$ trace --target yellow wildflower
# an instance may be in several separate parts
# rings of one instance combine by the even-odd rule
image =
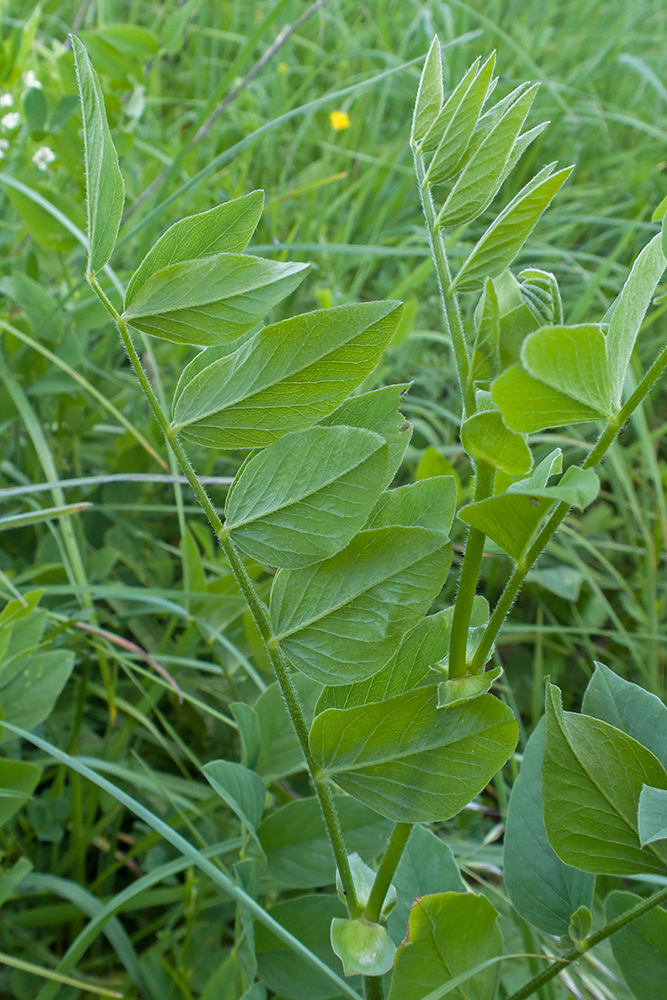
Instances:
[[[284,75],[289,72],[289,65],[285,62],[279,62],[277,66],[277,70],[279,74]]]
[[[330,123],[332,128],[336,131],[341,131],[347,129],[350,125],[350,118],[347,112],[336,110],[330,113]]]

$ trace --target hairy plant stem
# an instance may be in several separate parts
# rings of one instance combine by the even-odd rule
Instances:
[[[300,744],[321,809],[342,883],[350,918],[356,918],[361,911],[356,892],[338,815],[330,785],[327,780],[318,775],[319,770],[310,752],[306,718],[284,654],[274,640],[267,612],[219,514],[207,494],[174,430],[170,425],[143,367],[125,323],[92,274],[88,273],[87,278],[92,288],[104,304],[115,322],[128,357],[156,419],[197,500],[216,534],[234,577],[245,599],[254,623],[259,631],[273,668],[291,721]]]
[[[568,504],[561,502],[556,505],[549,518],[535,538],[522,561],[516,564],[495,607],[472,663],[473,673],[481,670],[504,621],[530,569],[553,536],[570,509]],[[602,459],[628,418],[645,397],[667,366],[667,346],[656,358],[647,372],[614,419],[608,422],[581,468],[586,469],[595,468]]]
[[[452,280],[443,238],[436,221],[437,217],[429,185],[425,184],[425,170],[423,158],[417,149],[413,147],[414,164],[420,198],[425,219],[428,238],[440,290],[446,331],[451,337],[464,415],[471,415],[476,410],[474,393],[469,381],[470,361],[457,296],[451,289]]]
[[[573,962],[595,946],[658,905],[662,902],[667,900],[667,888],[664,888],[606,925],[597,932],[588,937],[581,948],[575,947],[556,960],[551,966],[536,976],[523,987],[509,997],[509,1000],[524,1000],[535,993],[544,985],[557,976]]]
[[[397,823],[390,838],[379,868],[376,874],[364,913],[367,920],[374,923],[379,922],[384,902],[388,891],[413,827],[411,823]]]
[[[452,623],[449,657],[449,678],[460,677],[468,672],[467,655],[468,632],[478,583],[486,535],[478,529],[471,527],[468,533],[463,563],[460,575]],[[476,477],[474,497],[475,502],[485,499],[491,495],[496,471],[485,462],[480,461],[476,465]],[[479,671],[483,670],[484,663],[479,667]]]

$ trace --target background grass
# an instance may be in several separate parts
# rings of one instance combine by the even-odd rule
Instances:
[[[177,219],[259,187],[266,192],[266,210],[250,249],[261,254],[311,262],[311,275],[275,316],[353,300],[396,297],[407,301],[406,322],[372,383],[412,381],[405,411],[416,430],[400,477],[407,483],[422,460],[451,462],[467,495],[470,469],[456,437],[459,402],[406,143],[421,58],[437,30],[445,48],[446,78],[455,82],[475,56],[496,48],[503,93],[528,77],[542,82],[529,122],[552,121],[504,186],[494,212],[545,162],[576,163],[575,173],[522,252],[519,263],[553,270],[561,284],[568,322],[602,318],[637,253],[657,228],[650,216],[667,189],[667,10],[661,4],[590,0],[421,3],[408,0],[327,0],[257,68],[270,46],[310,8],[300,0],[190,0],[186,3],[45,1],[37,12],[19,0],[2,8],[2,90],[23,117],[17,129],[5,129],[0,190],[0,317],[25,336],[21,339],[2,326],[0,415],[3,516],[81,499],[94,505],[74,518],[5,531],[0,542],[1,596],[43,588],[49,615],[47,638],[75,652],[76,670],[41,733],[60,748],[94,759],[96,767],[201,847],[236,838],[239,828],[197,774],[200,762],[240,754],[230,702],[253,701],[271,679],[235,588],[192,497],[176,483],[139,481],[174,473],[109,322],[83,282],[83,255],[76,238],[34,201],[41,194],[78,228],[84,228],[81,144],[68,30],[78,27],[100,72],[127,188],[127,216],[112,266],[123,284],[156,237]],[[76,966],[77,973],[137,997],[137,968],[159,998],[202,996],[229,949],[230,903],[130,812],[81,777],[14,743],[10,749],[47,765],[34,800],[0,834],[6,864],[27,856],[35,870],[0,914],[0,951],[50,970],[67,950],[91,912],[164,864],[177,865],[121,905],[121,924],[108,924]],[[666,513],[663,433],[666,392],[661,387],[635,416],[604,464],[602,496],[586,514],[571,517],[540,562],[499,642],[509,697],[529,731],[541,713],[543,676],[550,673],[576,707],[596,658],[664,697]],[[496,875],[506,786],[500,777],[494,790],[445,832],[473,882],[482,881],[497,906],[503,897]],[[628,994],[608,970],[608,950],[572,974],[578,995],[623,998]],[[159,390],[169,397],[189,349],[153,342],[143,357]],[[192,449],[199,471],[216,479],[210,491],[220,505],[239,458]],[[0,963],[0,996],[35,998],[44,981]],[[638,374],[664,340],[663,304],[650,315],[633,363]],[[104,31],[117,24],[142,26],[152,34],[125,40],[123,58],[105,49]],[[559,443],[567,460],[580,457],[582,434],[575,430],[537,437],[545,451]],[[505,559],[489,555],[484,570],[489,600],[497,596],[509,570]],[[504,927],[510,951],[541,946],[508,918]],[[450,235],[453,261],[473,243],[484,222]],[[526,979],[526,965],[502,973],[507,992]],[[350,128],[335,132],[328,117],[333,109],[348,112]],[[290,789],[271,787],[275,802],[306,789],[297,777]],[[57,158],[42,172],[32,158],[45,145]],[[155,666],[172,674],[183,694],[182,703]],[[215,1000],[237,997],[228,975]],[[543,994],[553,1000],[569,994],[563,981]],[[25,88],[29,70],[42,82],[41,91]],[[64,986],[62,998],[92,995]]]

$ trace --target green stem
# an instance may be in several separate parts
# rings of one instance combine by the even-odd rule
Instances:
[[[426,228],[440,290],[446,331],[451,338],[456,365],[460,392],[465,414],[470,415],[476,411],[474,393],[469,382],[470,361],[457,296],[451,290],[452,281],[443,238],[436,221],[437,217],[429,185],[425,184],[425,170],[423,158],[413,147],[413,156],[418,188],[426,223]]]
[[[378,976],[368,976],[364,978],[365,1000],[384,1000],[384,990],[382,977]]]
[[[481,670],[498,633],[530,569],[540,554],[551,539],[567,514],[570,506],[561,501],[556,506],[551,515],[529,548],[522,562],[516,565],[497,603],[472,664],[473,673]],[[626,421],[650,390],[667,366],[667,345],[656,358],[636,388],[615,418],[608,423],[587,458],[582,464],[583,469],[595,468],[608,450]]]
[[[468,672],[467,655],[468,633],[485,544],[485,534],[478,529],[471,527],[468,533],[463,563],[461,571],[452,623],[449,657],[449,678],[460,677]],[[492,494],[495,471],[489,464],[479,461],[476,468],[475,502],[483,500]],[[485,661],[474,672],[482,671]]]
[[[369,922],[379,923],[384,902],[388,891],[413,827],[411,823],[396,823],[379,868],[376,874],[368,901],[363,914]]]
[[[582,949],[573,948],[558,959],[548,968],[536,976],[523,987],[512,995],[508,1000],[524,1000],[535,993],[545,984],[558,975],[573,962],[578,960],[582,955],[593,947],[667,899],[667,888],[664,888],[606,925],[599,931],[587,938]]]
[[[94,275],[87,273],[88,281],[113,318],[129,359],[153,413],[161,428],[165,438],[216,535],[230,566],[231,571],[246,601],[252,618],[261,635],[277,679],[286,707],[299,742],[320,804],[342,883],[351,918],[359,916],[360,910],[333,795],[329,783],[318,778],[318,768],[310,754],[308,725],[285,656],[273,639],[271,627],[267,612],[255,589],[251,579],[214,505],[208,496],[176,434],[166,416],[144,370],[124,321],[102,290]]]

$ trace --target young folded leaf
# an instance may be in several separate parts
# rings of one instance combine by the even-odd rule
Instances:
[[[500,214],[480,239],[453,282],[452,288],[458,292],[479,290],[487,277],[496,278],[512,263],[542,215],[573,169],[569,167],[551,175],[551,168],[544,168],[550,172],[543,178],[542,172],[522,189]]]
[[[496,667],[490,670],[475,674],[466,674],[439,682],[438,687],[438,708],[455,705],[468,701],[488,692],[503,672],[502,667]],[[473,656],[467,656],[467,663],[471,660]]]
[[[315,762],[343,789],[386,817],[397,822],[430,822],[447,819],[459,812],[489,781],[505,763],[516,744],[518,728],[512,712],[494,696],[487,695],[446,708],[437,708],[437,688],[428,685],[385,701],[344,710],[330,709],[316,716],[311,729],[310,744]],[[480,744],[485,747],[484,755],[479,753]]]
[[[459,226],[474,220],[488,207],[500,187],[505,166],[533,101],[538,85],[534,86],[521,95],[485,137],[464,168],[451,191],[438,217],[438,226],[443,227]]]
[[[563,309],[558,282],[553,274],[535,268],[525,269],[519,273],[519,292],[524,303],[541,326],[554,325],[563,325]]]
[[[659,842],[642,849],[639,837],[637,813],[642,786],[646,784],[667,790],[667,772],[651,752],[627,735],[602,721],[586,716],[563,711],[560,689],[549,683],[546,693],[547,734],[543,768],[545,825],[549,841],[560,858],[566,863],[595,874],[621,875],[664,874],[667,866],[667,843]]]
[[[275,577],[271,592],[270,613],[274,639],[297,669],[321,683],[336,685],[363,680],[378,672],[395,653],[405,632],[414,627],[442,588],[451,560],[451,545],[441,533],[421,528],[390,527],[360,532],[344,550],[325,562],[301,570],[280,570]]]
[[[457,111],[465,94],[478,73],[480,60],[478,56],[448,98],[427,133],[418,145],[421,153],[432,153],[438,146],[444,134]]]
[[[250,449],[271,444],[290,431],[309,426],[333,411],[342,401],[374,368],[395,331],[401,315],[400,303],[389,301],[347,305],[312,312],[284,320],[260,330],[232,352],[214,349],[203,352],[184,370],[175,391],[173,407],[174,427],[183,437],[195,443],[218,449]],[[381,409],[386,409],[395,387],[384,397]]]
[[[369,976],[381,976],[390,970],[393,964],[396,949],[386,929],[379,924],[367,922],[363,917],[354,920],[334,918],[331,927],[331,945],[336,955],[341,959],[346,976],[361,974]]]
[[[202,213],[182,219],[170,227],[154,245],[131,277],[126,290],[124,306],[127,310],[138,291],[153,274],[170,265],[222,253],[239,254],[244,251],[255,230],[262,212],[264,197],[263,191],[254,191]]]
[[[451,118],[444,129],[438,146],[427,170],[424,183],[432,185],[443,183],[457,173],[472,136],[492,81],[495,64],[495,53],[493,53],[482,66],[453,111]],[[449,114],[449,101],[443,110],[443,118]],[[433,133],[439,126],[441,121],[437,120],[432,128]]]
[[[443,94],[441,51],[439,39],[436,34],[433,40],[426,58],[420,81],[414,110],[411,133],[411,141],[415,143],[424,137],[439,113],[442,104]]]
[[[88,222],[88,270],[91,275],[98,273],[108,262],[115,246],[123,210],[125,193],[117,155],[111,135],[107,119],[104,98],[97,74],[82,42],[73,34],[71,38],[82,110]]]
[[[533,464],[531,452],[522,435],[507,429],[499,410],[487,410],[473,414],[462,423],[461,430],[461,442],[467,453],[476,461],[481,461],[501,470],[511,476],[521,475],[529,472]]]
[[[424,896],[416,901],[410,913],[408,934],[396,957],[388,1000],[422,1000],[442,986],[483,962],[503,954],[503,939],[498,923],[498,913],[486,897],[468,893],[446,893]],[[491,1000],[495,993],[496,969],[492,966],[468,978],[452,996],[466,1000]]]
[[[202,346],[223,344],[234,340],[251,329],[279,302],[293,291],[304,278],[309,265],[294,263],[282,263],[242,254],[218,253],[213,255],[171,264],[151,274],[135,293],[122,318],[132,326],[146,333],[172,342]]]
[[[327,559],[345,547],[363,526],[381,491],[387,463],[387,444],[379,434],[358,427],[318,427],[290,433],[243,464],[225,500],[226,526],[236,544],[249,556],[269,565],[284,568],[297,568]]]

